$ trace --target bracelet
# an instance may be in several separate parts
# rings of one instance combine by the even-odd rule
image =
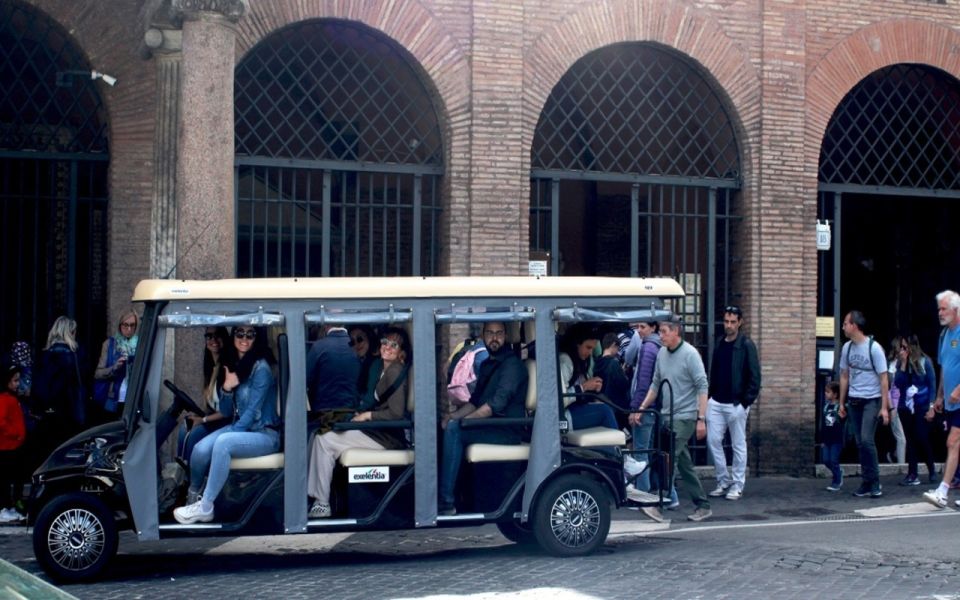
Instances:
[[[205,424],[207,423],[207,416],[203,416],[202,419],[202,423]]]

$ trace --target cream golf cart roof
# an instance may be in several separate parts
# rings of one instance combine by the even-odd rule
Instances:
[[[492,297],[681,297],[685,292],[675,280],[665,278],[563,277],[506,276],[502,277],[418,277],[346,278],[276,278],[208,280],[144,280],[139,283],[134,292],[133,301],[193,300],[344,299],[369,298]]]

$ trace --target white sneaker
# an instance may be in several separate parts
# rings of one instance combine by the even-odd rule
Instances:
[[[742,496],[742,492],[739,488],[731,487],[724,497],[728,500],[739,500]]]
[[[623,469],[627,476],[632,478],[642,473],[645,468],[647,463],[644,461],[638,460],[633,457],[628,455],[623,455]]]
[[[329,518],[332,514],[331,508],[329,504],[321,504],[315,501],[308,513],[308,518],[314,519],[323,518]]]
[[[0,523],[10,523],[16,520],[15,512],[16,513],[15,509],[9,508],[5,508],[0,511]]]
[[[626,486],[627,498],[632,501],[645,504],[655,503],[659,503],[659,496],[654,494],[636,489],[631,483]]]
[[[923,499],[927,502],[939,508],[946,508],[948,501],[947,497],[939,495],[938,490],[931,490],[923,494]]]
[[[214,512],[212,508],[207,512],[203,511],[201,500],[196,502],[174,510],[174,517],[180,524],[192,524],[198,522],[211,522],[214,516]]]
[[[732,485],[726,485],[718,484],[716,488],[708,493],[708,496],[713,497],[717,497],[726,496]]]

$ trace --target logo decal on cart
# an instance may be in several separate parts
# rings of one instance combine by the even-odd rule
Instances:
[[[376,466],[374,467],[353,467],[348,469],[348,483],[381,483],[390,481],[389,472],[389,467],[385,466]]]

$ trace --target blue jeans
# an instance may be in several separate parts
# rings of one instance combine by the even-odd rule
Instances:
[[[871,485],[879,481],[879,468],[875,437],[881,400],[880,398],[865,399],[849,398],[846,405],[853,426],[855,437],[859,452],[859,457],[862,473],[862,483]]]
[[[633,427],[633,446],[635,450],[649,450],[652,446],[651,442],[655,420],[656,416],[652,413],[642,413],[641,418],[640,425]],[[648,467],[637,477],[635,485],[641,491],[650,491],[650,470],[649,465],[653,457],[650,452],[634,455],[637,460],[647,461]]]
[[[571,405],[568,409],[572,421],[571,426],[571,430],[584,429],[599,426],[615,429],[619,429],[614,412],[610,407],[605,404],[599,403],[582,403]]]
[[[230,422],[226,418],[212,423],[201,423],[194,426],[188,430],[186,426],[186,421],[181,424],[178,433],[178,456],[189,463],[194,448],[199,441],[214,431],[221,428]]]
[[[821,456],[823,464],[832,472],[832,486],[838,486],[842,483],[843,475],[840,465],[840,456],[843,446],[842,442],[835,442],[831,443],[824,443],[821,450]]]
[[[202,499],[212,504],[221,490],[229,474],[231,458],[247,458],[267,455],[279,451],[279,433],[268,428],[261,432],[234,431],[229,427],[224,427],[201,439],[194,448],[190,465],[191,476],[190,483],[190,491],[197,492],[204,476],[208,476]]]

